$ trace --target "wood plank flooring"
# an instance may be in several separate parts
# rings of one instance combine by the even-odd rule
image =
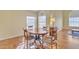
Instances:
[[[15,49],[19,43],[21,38],[22,37],[17,37],[8,39],[4,40],[1,40],[0,43],[0,49]]]
[[[79,38],[78,38],[73,37],[72,39],[72,36],[68,34],[68,30],[61,30],[63,31],[59,31],[57,36],[58,42],[57,40],[58,48],[59,49],[79,49]],[[0,41],[0,49],[15,49],[21,41],[22,37],[18,37],[14,38],[3,40]]]
[[[58,48],[63,49],[79,49],[79,37],[75,38],[77,37],[71,37],[73,36],[68,33],[70,31],[66,30],[63,30],[59,32],[58,35]]]

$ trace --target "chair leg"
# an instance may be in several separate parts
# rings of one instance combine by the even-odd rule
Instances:
[[[57,48],[57,42],[56,44],[56,50]]]
[[[53,42],[57,39],[52,40],[51,38],[51,48],[52,50],[55,45],[56,48],[57,50],[57,42]]]

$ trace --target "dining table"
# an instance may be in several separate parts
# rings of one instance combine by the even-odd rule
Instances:
[[[30,31],[28,30],[29,33],[34,35],[35,37],[35,42],[36,40],[40,42],[38,43],[40,43],[42,48],[43,48],[43,36],[47,34],[48,32],[43,30],[35,31],[31,30],[33,31]]]

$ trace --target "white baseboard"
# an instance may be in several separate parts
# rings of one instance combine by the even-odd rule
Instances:
[[[0,37],[0,40],[5,40],[11,38],[22,36],[24,35],[22,34],[18,34],[20,35],[16,35],[5,37]]]

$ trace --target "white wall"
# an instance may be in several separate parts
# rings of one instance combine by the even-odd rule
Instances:
[[[25,26],[25,22],[26,16],[30,15],[31,17],[32,15],[35,16],[35,13],[34,13],[30,11],[20,11],[16,10],[18,11],[0,11],[0,40],[1,40],[9,38],[18,36],[23,35],[23,29]]]

